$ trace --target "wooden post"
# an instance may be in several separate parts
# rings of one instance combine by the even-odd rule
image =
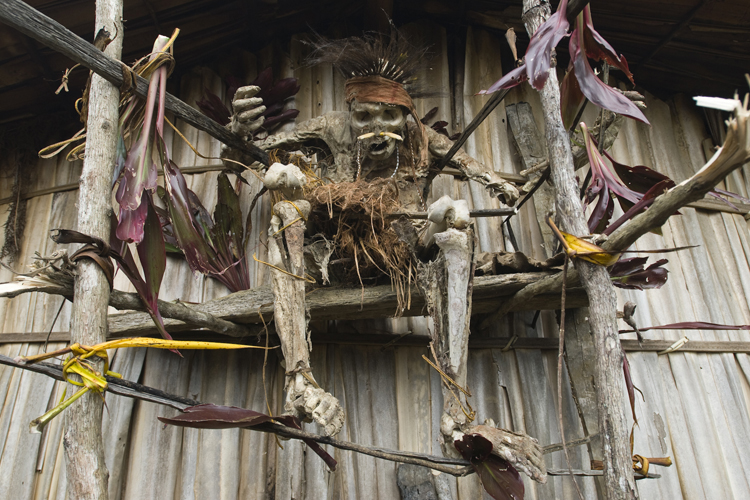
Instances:
[[[606,499],[637,499],[628,439],[628,430],[622,403],[623,390],[622,353],[616,322],[616,297],[606,268],[582,261],[576,264],[583,285],[589,298],[589,321],[593,335],[596,358],[595,370],[596,398],[599,409],[599,430],[602,441]],[[587,234],[588,230],[578,192],[569,137],[563,125],[560,113],[560,95],[556,70],[550,70],[548,79],[540,93],[545,122],[545,131],[550,158],[551,176],[555,188],[557,216],[564,230],[577,235]],[[524,0],[524,22],[529,35],[533,34],[550,15],[548,3],[537,0]]]
[[[92,73],[88,109],[86,152],[80,183],[78,203],[78,231],[109,241],[111,202],[111,182],[116,155],[119,113],[119,89],[98,75]],[[66,413],[64,444],[67,468],[67,490],[70,498],[99,500],[108,498],[108,471],[105,463],[102,436],[103,402],[99,394],[87,393],[69,407]],[[75,283],[71,330],[71,342],[93,345],[107,340],[107,313],[110,291],[104,272],[92,261],[85,259],[78,263],[78,275]],[[96,0],[95,34],[104,28],[113,40],[104,51],[107,55],[119,59],[122,49],[123,28],[122,23],[122,0]],[[79,388],[68,384],[68,396]]]

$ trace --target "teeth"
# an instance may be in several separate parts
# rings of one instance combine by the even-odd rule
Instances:
[[[389,132],[380,132],[376,136],[382,137],[386,137],[397,140],[403,142],[403,137],[395,133]],[[375,137],[376,133],[371,132],[367,133],[361,135],[357,137],[358,140],[362,140],[370,138]]]

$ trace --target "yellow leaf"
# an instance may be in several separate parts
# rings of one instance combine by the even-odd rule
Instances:
[[[92,347],[93,350],[98,351],[109,349],[133,347],[145,347],[165,349],[234,349],[253,348],[264,349],[266,347],[214,342],[194,341],[182,341],[151,338],[125,338],[106,342]]]
[[[565,246],[570,257],[583,259],[589,262],[607,267],[616,263],[620,257],[620,253],[611,253],[592,243],[565,232],[560,231],[565,241]]]

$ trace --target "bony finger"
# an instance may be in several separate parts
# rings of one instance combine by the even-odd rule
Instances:
[[[248,98],[253,97],[260,92],[260,87],[252,85],[246,86],[238,88],[235,94],[234,99],[235,101],[239,99],[244,99]]]
[[[263,105],[263,100],[260,98],[250,98],[246,99],[237,100],[233,101],[233,109],[236,114],[238,114],[248,110],[257,109]],[[266,107],[263,107],[264,112]]]
[[[237,113],[237,120],[241,122],[245,122],[254,120],[260,116],[260,115],[266,111],[266,106],[260,106],[260,107],[247,110]]]

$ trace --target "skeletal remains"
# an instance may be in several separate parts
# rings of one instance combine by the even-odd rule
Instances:
[[[320,175],[337,183],[389,178],[398,185],[399,201],[406,210],[425,206],[423,201],[435,172],[428,170],[432,162],[446,155],[452,144],[450,140],[420,123],[410,95],[405,89],[413,79],[420,57],[404,59],[398,55],[415,51],[396,31],[390,39],[369,37],[319,44],[316,54],[319,62],[333,62],[348,78],[345,86],[349,112],[331,112],[297,125],[293,131],[275,134],[255,143],[266,150],[278,149],[293,150],[321,140],[327,145],[333,160]],[[344,411],[336,398],[318,386],[311,372],[305,300],[303,245],[305,225],[311,206],[302,194],[307,178],[296,166],[276,163],[267,170],[264,182],[267,188],[280,194],[282,200],[274,205],[269,237],[269,258],[272,265],[276,330],[281,341],[286,371],[286,412],[319,422],[328,436],[338,434],[344,422]],[[428,208],[429,226],[422,237],[422,243],[439,247],[438,257],[431,262],[419,262],[418,282],[426,298],[429,312],[434,321],[433,351],[440,369],[459,386],[466,387],[469,325],[471,313],[471,285],[473,272],[474,236],[466,200],[453,201],[445,195]],[[464,395],[453,386],[443,383],[444,412],[441,421],[444,454],[458,457],[453,442],[465,433],[481,434],[493,443],[493,452],[539,482],[546,481],[546,470],[540,447],[533,437],[497,428],[489,420],[483,425],[472,425]],[[519,191],[490,169],[460,150],[450,162],[471,180],[483,184],[508,205],[514,205]],[[259,89],[251,86],[238,89],[233,102],[232,131],[248,138],[262,126],[264,106],[256,95]],[[225,147],[221,155],[226,159],[251,164],[241,152]]]

